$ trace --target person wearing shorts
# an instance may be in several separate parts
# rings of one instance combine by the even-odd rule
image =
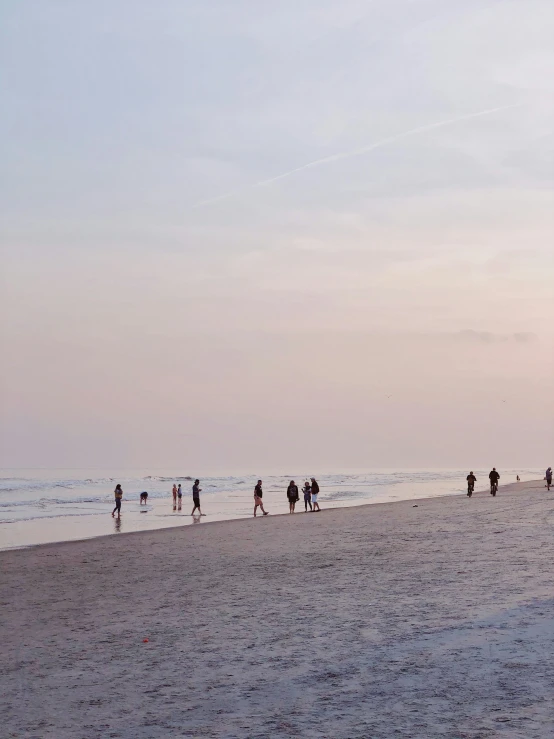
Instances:
[[[181,484],[179,484],[177,490],[178,508],[180,511],[182,504],[182,491]]]
[[[194,515],[197,508],[201,516],[203,515],[201,511],[200,504],[200,497],[199,497],[201,490],[199,487],[199,480],[197,479],[194,484],[192,489],[193,497],[193,509],[191,515],[195,516]]]
[[[313,507],[313,512],[321,511],[318,501],[319,490],[319,486],[315,479],[312,476],[311,481],[311,496]]]
[[[121,507],[123,492],[120,484],[117,484],[114,491],[115,501],[115,506],[112,512],[112,517],[114,517],[117,510],[117,517],[120,518],[121,511]]]
[[[257,508],[260,507],[262,512],[264,516],[269,514],[264,508],[262,499],[263,495],[262,484],[262,480],[258,480],[258,481],[255,487],[254,494],[254,518],[257,514]]]

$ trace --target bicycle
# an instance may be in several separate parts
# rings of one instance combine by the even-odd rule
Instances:
[[[494,497],[495,497],[498,489],[498,481],[491,481],[491,485],[490,494]]]

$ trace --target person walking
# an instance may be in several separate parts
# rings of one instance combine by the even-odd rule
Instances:
[[[474,491],[474,487],[476,482],[476,478],[472,470],[470,472],[466,479],[468,484],[467,497],[471,497]]]
[[[552,484],[552,469],[550,466],[546,471],[545,477],[547,485],[546,486],[548,491],[549,491]]]
[[[117,510],[117,517],[120,518],[121,510],[121,506],[123,494],[122,488],[120,484],[117,484],[114,491],[115,501],[115,506],[112,512],[112,517],[114,517]]]
[[[321,511],[318,500],[319,490],[319,486],[316,480],[312,476],[311,481],[311,498],[313,506],[313,512]]]
[[[295,503],[299,500],[298,489],[297,485],[295,484],[294,480],[291,480],[289,485],[287,489],[287,496],[289,503],[289,513],[294,513],[295,509]]]
[[[177,502],[177,488],[176,484],[173,484],[172,492],[173,500],[173,510],[176,510]]]
[[[262,480],[258,480],[254,490],[254,518],[257,514],[257,509],[259,506],[264,516],[268,515],[268,511],[265,511],[262,498],[263,498]]]
[[[201,490],[199,487],[200,480],[196,479],[193,486],[192,490],[193,498],[193,507],[191,515],[193,516],[197,508],[200,515],[205,515],[201,513],[200,502],[200,494]]]
[[[304,500],[305,506],[305,512],[307,512],[309,504],[310,511],[312,511],[311,494],[311,486],[309,482],[305,481],[303,489]]]

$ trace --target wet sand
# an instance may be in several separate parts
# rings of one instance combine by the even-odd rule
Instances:
[[[361,738],[550,738],[554,733],[554,497],[539,481],[503,487],[495,500],[487,493],[365,506],[225,522],[146,532],[1,552],[2,662],[0,677],[3,736],[30,739],[151,739],[175,737],[260,738],[300,737]]]

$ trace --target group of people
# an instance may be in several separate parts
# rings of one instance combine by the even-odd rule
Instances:
[[[302,489],[304,504],[304,511],[317,512],[321,511],[318,500],[319,485],[313,476],[310,481],[306,480]],[[264,509],[262,479],[257,481],[254,491],[254,509],[253,514],[255,518],[259,509],[264,516],[270,512]],[[287,490],[287,498],[289,505],[289,513],[294,513],[296,503],[300,501],[299,489],[294,480],[290,480]],[[192,487],[193,507],[190,515],[194,516],[197,510],[200,516],[204,516],[200,506],[200,481],[196,478]],[[173,510],[182,510],[182,488],[180,483],[173,485],[172,493],[173,499]],[[114,492],[115,498],[115,506],[112,512],[112,518],[117,513],[118,519],[121,514],[121,505],[123,494],[121,485],[117,484]],[[490,494],[496,497],[500,475],[494,466],[488,476],[490,484]],[[472,470],[467,477],[467,496],[472,497],[477,479]],[[549,491],[552,484],[552,468],[548,467],[545,474],[546,486]],[[140,504],[147,504],[148,492],[142,492],[140,496]],[[516,481],[520,481],[519,474]]]
[[[490,493],[494,498],[497,492],[500,475],[494,466],[489,475],[490,489]],[[468,485],[467,496],[471,497],[474,491],[474,487],[477,480],[472,470],[466,478]],[[545,474],[546,485],[548,492],[552,484],[552,468],[548,467]],[[520,478],[518,474],[515,481],[520,482]]]
[[[497,492],[500,475],[494,466],[489,475],[490,489],[490,493],[494,498]],[[467,496],[471,497],[474,491],[474,487],[477,479],[472,470],[466,478],[468,485]],[[519,481],[519,474],[517,477],[517,481]]]
[[[319,486],[316,480],[312,477],[310,482],[306,481],[302,490],[304,499],[305,511],[306,513],[309,505],[310,511],[315,512],[321,510],[318,502]],[[263,505],[263,483],[261,479],[257,482],[254,491],[254,510],[253,514],[255,518],[259,507],[264,516],[268,514]],[[298,487],[293,479],[291,480],[287,489],[287,499],[289,503],[289,513],[294,513],[296,503],[300,500]]]
[[[198,509],[199,515],[203,516],[200,505],[200,495],[201,489],[199,486],[200,482],[198,478],[194,482],[192,489],[193,507],[191,514],[193,516]],[[172,489],[173,503],[173,510],[181,510],[182,506],[182,488],[180,482],[178,485],[174,484]]]
[[[310,482],[306,480],[302,490],[305,509],[306,513],[308,510],[308,505],[311,512],[317,512],[321,510],[318,502],[319,486],[316,480],[312,477]],[[294,480],[291,480],[287,490],[287,497],[289,504],[289,513],[294,513],[296,502],[300,501],[299,494],[299,490]]]
[[[304,499],[305,510],[307,513],[308,505],[311,512],[321,511],[318,501],[319,486],[316,480],[312,477],[310,482],[306,481],[302,490]],[[263,505],[263,482],[259,478],[254,490],[254,517],[257,517],[258,507],[264,516],[268,514]],[[201,488],[199,479],[195,479],[192,489],[193,505],[191,516],[195,516],[196,510],[200,516],[206,515],[201,512],[200,497]],[[294,513],[296,504],[299,500],[298,487],[292,479],[287,489],[287,497],[289,504],[289,512]],[[172,491],[173,503],[173,510],[181,510],[183,493],[181,483],[173,485]],[[112,512],[112,518],[117,512],[117,517],[120,518],[123,493],[121,485],[117,484],[114,491],[115,499],[115,507]],[[147,504],[148,493],[143,491],[140,495],[140,506]]]

